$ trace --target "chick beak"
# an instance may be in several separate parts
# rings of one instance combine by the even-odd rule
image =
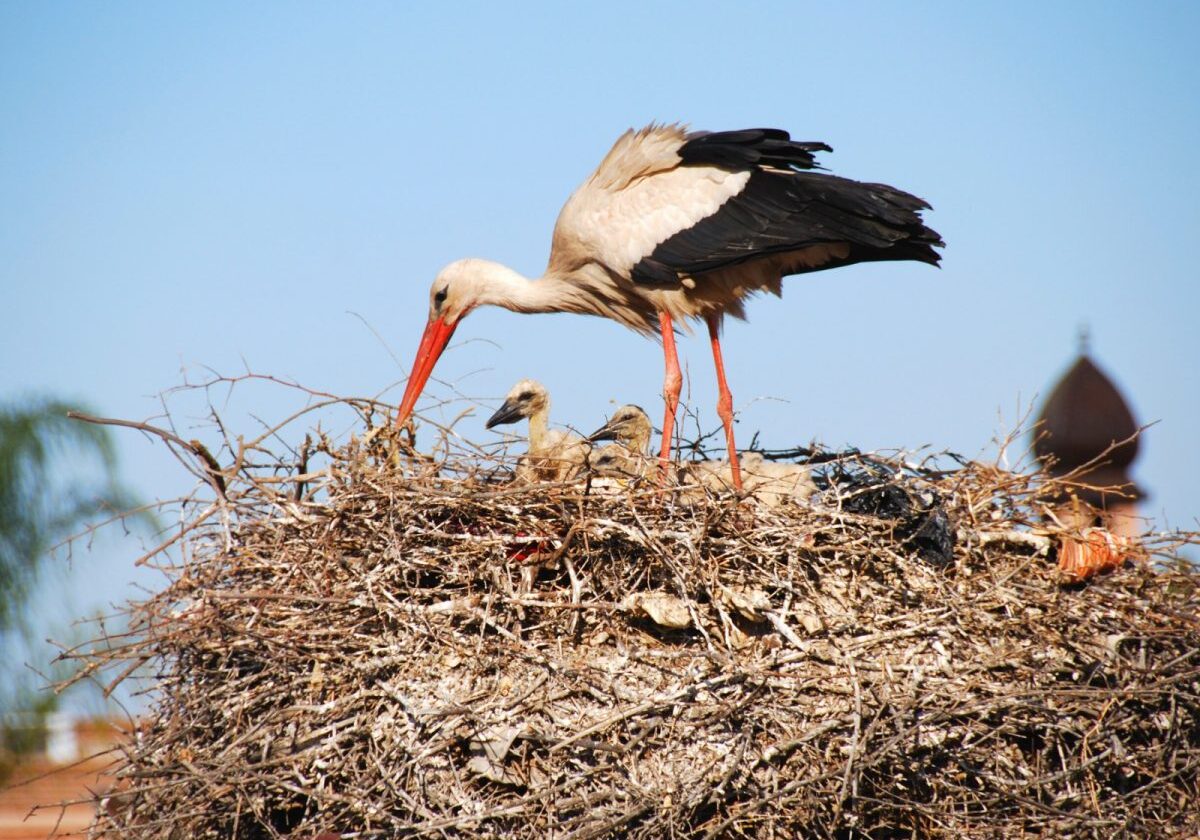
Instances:
[[[511,400],[506,400],[500,407],[486,422],[486,428],[491,429],[498,425],[510,424],[521,420],[524,416],[519,405]]]
[[[610,421],[587,437],[587,441],[594,442],[608,440],[614,440],[619,436],[623,423],[620,421]]]

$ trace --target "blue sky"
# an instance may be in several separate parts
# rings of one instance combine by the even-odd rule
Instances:
[[[0,5],[0,280],[6,305],[0,340],[0,398],[45,392],[84,400],[105,415],[143,419],[161,410],[156,394],[209,371],[269,373],[337,394],[398,396],[425,319],[428,284],[442,265],[461,256],[489,256],[533,276],[543,270],[556,211],[625,127],[678,119],[709,130],[772,125],[835,147],[823,162],[838,175],[888,182],[929,199],[929,220],[947,241],[943,268],[881,263],[786,280],[784,299],[752,302],[749,324],[731,323],[724,344],[742,440],[761,429],[764,444],[950,448],[975,456],[1012,425],[1073,360],[1079,325],[1090,325],[1095,358],[1125,390],[1148,431],[1136,475],[1153,495],[1147,511],[1170,525],[1196,527],[1200,344],[1194,335],[1200,294],[1192,248],[1200,237],[1200,52],[1200,6],[1193,3],[610,3],[600,4],[6,3]],[[536,376],[552,389],[555,421],[590,430],[623,401],[661,412],[659,348],[614,324],[575,316],[524,316],[480,310],[464,322],[436,374],[484,404],[460,429],[481,443],[497,439],[482,421],[516,379]],[[178,496],[191,481],[159,447],[132,433],[120,435],[127,479],[150,498]],[[72,571],[79,607],[119,596],[134,548],[110,539]],[[700,336],[681,341],[691,401],[708,429],[716,425],[711,360]],[[286,414],[295,396],[266,387],[244,390],[231,418],[235,425]]]

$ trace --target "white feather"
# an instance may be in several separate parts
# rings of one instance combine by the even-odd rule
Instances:
[[[623,274],[628,274],[638,262],[652,253],[657,245],[718,211],[723,204],[742,190],[750,177],[750,171],[730,172],[714,167],[693,166],[669,169],[635,181],[617,192],[596,188],[591,181],[569,198],[558,223],[578,232],[575,245],[591,260],[601,262]]]

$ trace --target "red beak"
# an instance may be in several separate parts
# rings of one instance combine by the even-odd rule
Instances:
[[[457,322],[449,324],[441,317],[430,319],[422,337],[400,406],[396,425],[403,425],[408,419],[437,361],[457,326]]]

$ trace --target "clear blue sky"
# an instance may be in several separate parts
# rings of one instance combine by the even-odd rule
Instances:
[[[979,454],[1073,361],[1079,324],[1090,324],[1095,358],[1125,390],[1140,420],[1161,422],[1147,434],[1136,477],[1153,493],[1148,511],[1171,525],[1195,527],[1200,510],[1196,425],[1200,412],[1200,286],[1193,249],[1200,238],[1200,5],[1193,3],[613,3],[595,4],[11,3],[0,4],[0,282],[6,306],[0,340],[0,398],[43,392],[84,399],[104,415],[142,419],[158,412],[156,394],[208,369],[234,374],[248,367],[341,394],[397,397],[425,320],[428,283],[443,264],[463,256],[489,256],[533,276],[543,269],[556,211],[624,128],[662,119],[715,130],[767,124],[835,147],[823,162],[838,175],[893,183],[932,202],[929,220],[948,242],[941,271],[918,265],[868,265],[787,280],[784,299],[753,302],[750,324],[731,323],[724,344],[744,441],[757,429],[768,446],[820,441],[869,449],[926,446]],[[488,403],[462,430],[480,442],[497,439],[481,421],[516,379],[533,375],[552,389],[555,421],[591,430],[616,403],[634,401],[660,412],[661,356],[658,347],[611,323],[574,316],[524,316],[480,310],[464,323],[437,373]],[[120,435],[128,480],[149,497],[177,496],[190,482],[160,448],[131,433]],[[113,594],[129,577],[129,548],[105,544],[74,570],[81,607]],[[693,404],[714,427],[712,365],[704,340],[683,340]],[[239,407],[269,419],[289,411],[295,400],[263,387]]]

